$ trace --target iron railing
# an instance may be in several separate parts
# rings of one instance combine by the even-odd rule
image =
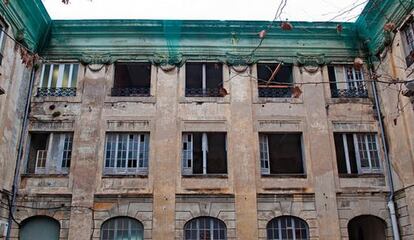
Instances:
[[[367,98],[368,96],[368,90],[363,87],[353,87],[355,88],[345,89],[331,89],[331,92],[332,98]]]
[[[118,96],[135,97],[149,97],[150,95],[150,88],[112,88],[111,91],[111,96]]]
[[[268,98],[290,98],[292,95],[292,89],[291,87],[275,88],[271,88],[259,87],[258,89],[259,97]]]
[[[48,96],[59,97],[69,97],[76,96],[76,88],[38,88],[37,91],[37,97],[44,97]]]
[[[221,91],[220,93],[220,88],[209,88],[205,89],[201,88],[186,88],[185,91],[185,96],[188,97],[223,97],[223,93]]]

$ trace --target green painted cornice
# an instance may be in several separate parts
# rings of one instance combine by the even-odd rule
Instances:
[[[371,54],[375,55],[382,50],[389,40],[391,33],[386,33],[384,30],[384,25],[390,22],[394,23],[397,27],[401,25],[404,20],[413,9],[414,5],[414,0],[370,0],[355,23],[362,41],[365,42]]]
[[[19,41],[24,44],[32,51],[36,52],[41,46],[45,40],[48,33],[49,25],[51,24],[51,20],[41,0],[9,0],[8,5],[2,0],[0,2],[0,14],[12,28],[15,38]]]
[[[259,21],[231,21],[157,20],[61,20],[52,22],[50,42],[41,54],[50,60],[79,59],[93,59],[95,63],[102,55],[102,62],[110,62],[118,60],[142,60],[157,61],[157,59],[168,59],[165,61],[176,61],[179,55],[180,61],[189,59],[208,60],[216,59],[230,62],[238,61],[275,60],[280,59],[285,61],[296,62],[298,54],[311,55],[315,56],[323,54],[327,60],[345,60],[359,55],[360,49],[355,26],[351,23],[343,23],[343,29],[342,33],[337,33],[337,23],[312,22],[292,22],[294,28],[290,31],[283,31],[276,22],[266,36],[260,48],[251,57],[250,54],[260,41],[258,33],[269,25],[269,22]]]

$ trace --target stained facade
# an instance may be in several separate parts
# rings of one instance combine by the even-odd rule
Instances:
[[[342,239],[394,239],[397,232],[401,239],[412,239],[414,218],[413,165],[413,112],[407,87],[399,82],[411,79],[413,65],[411,59],[412,21],[409,14],[414,6],[409,0],[403,8],[397,1],[378,1],[372,0],[355,23],[314,23],[292,22],[293,30],[270,29],[261,46],[254,50],[259,41],[258,33],[266,26],[266,22],[118,20],[51,21],[40,1],[0,2],[3,34],[0,85],[4,92],[0,97],[0,176],[1,198],[0,223],[3,230],[10,221],[10,239],[25,239],[29,236],[51,239]],[[28,63],[33,60],[23,49],[27,49],[40,55],[35,64]],[[394,206],[396,223],[392,221]],[[42,233],[42,227],[52,230]],[[6,240],[6,230],[0,233]]]

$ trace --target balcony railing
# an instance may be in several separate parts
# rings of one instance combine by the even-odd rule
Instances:
[[[188,97],[223,97],[225,94],[220,91],[220,88],[210,88],[206,89],[200,88],[186,88],[185,91],[185,96]]]
[[[135,97],[149,97],[150,95],[150,88],[112,88],[111,91],[111,96],[118,96]]]
[[[292,88],[288,86],[276,86],[260,87],[260,85],[258,89],[259,97],[266,98],[290,98],[292,95]]]
[[[37,91],[37,97],[44,97],[48,96],[57,97],[69,97],[76,96],[76,88],[38,88]]]
[[[357,87],[359,88],[341,89],[331,89],[331,92],[332,98],[367,98],[368,96],[368,90],[362,87]]]

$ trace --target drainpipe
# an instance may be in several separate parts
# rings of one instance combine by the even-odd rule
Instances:
[[[400,240],[400,237],[398,225],[395,208],[394,195],[395,190],[394,189],[394,185],[392,173],[392,169],[391,162],[389,157],[388,148],[386,144],[385,137],[385,131],[382,117],[377,89],[376,82],[371,80],[371,84],[375,101],[375,106],[377,114],[380,127],[382,143],[384,153],[386,162],[387,173],[388,177],[387,179],[390,193],[388,198],[388,202],[387,204],[389,211],[391,219],[391,223],[393,234],[393,240]],[[371,69],[374,75],[375,77],[375,70]],[[376,81],[376,76],[375,79]]]
[[[23,152],[23,147],[27,134],[28,117],[29,111],[32,92],[34,83],[35,71],[36,71],[34,67],[32,67],[30,77],[29,88],[27,93],[27,97],[25,105],[25,109],[21,128],[20,133],[19,145],[18,146],[16,162],[12,187],[12,193],[11,204],[9,207],[8,225],[7,228],[6,240],[10,239],[11,230],[11,226],[13,221],[13,215],[16,209],[15,205],[18,189],[18,185]]]

